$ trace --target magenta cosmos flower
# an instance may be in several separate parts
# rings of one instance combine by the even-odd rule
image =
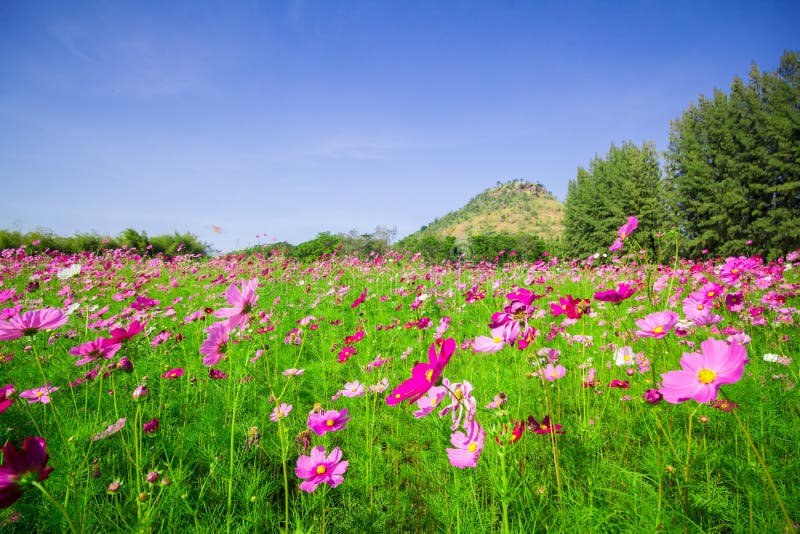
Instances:
[[[209,335],[203,343],[200,349],[200,353],[204,355],[203,360],[203,364],[207,366],[214,366],[222,359],[227,349],[228,344],[230,340],[230,326],[225,322],[219,322],[212,325],[208,329]]]
[[[53,468],[47,466],[49,458],[46,452],[46,440],[41,437],[36,436],[24,438],[21,453],[10,443],[6,443],[2,448],[4,462],[0,469],[0,508],[5,508],[10,506],[20,498],[24,488],[32,482],[41,482],[48,478]]]
[[[532,416],[528,416],[527,428],[528,430],[537,434],[550,434],[555,433],[560,434],[564,434],[565,432],[560,424],[552,424],[549,415],[546,415],[540,423]]]
[[[448,338],[442,342],[441,351],[437,355],[436,343],[431,344],[429,351],[429,363],[416,363],[412,369],[411,377],[396,387],[386,399],[387,405],[396,405],[405,400],[412,403],[416,401],[435,385],[445,367],[455,350],[456,344],[454,338]]]
[[[272,412],[270,416],[270,420],[277,423],[281,419],[287,417],[291,412],[293,408],[292,404],[281,403],[280,405],[275,407]]]
[[[617,290],[613,289],[594,293],[594,299],[600,301],[615,303],[618,303],[632,296],[635,292],[635,288],[625,283],[621,283]]]
[[[61,310],[53,308],[29,311],[13,316],[4,322],[0,322],[0,340],[11,340],[19,338],[23,336],[32,336],[40,330],[51,330],[56,329],[66,324],[68,318]]]
[[[6,411],[14,401],[12,397],[16,391],[13,384],[9,384],[5,386],[0,388],[0,414]]]
[[[230,330],[239,327],[240,331],[246,329],[249,323],[249,318],[258,299],[256,292],[258,285],[258,278],[255,278],[241,282],[241,289],[234,283],[226,290],[225,295],[228,302],[233,307],[219,309],[214,312],[214,316],[218,318],[227,318],[225,322]]]
[[[78,356],[81,358],[75,363],[76,367],[91,362],[100,357],[107,359],[111,359],[118,352],[122,344],[114,339],[99,338],[71,348],[69,353],[74,356]]]
[[[348,416],[348,411],[345,407],[341,412],[334,410],[330,410],[319,413],[313,411],[309,413],[308,422],[308,428],[321,436],[328,432],[333,432],[345,428],[345,423],[351,419]]]
[[[311,450],[310,456],[300,456],[297,461],[295,473],[298,478],[304,479],[299,488],[307,492],[313,492],[319,484],[327,484],[334,488],[344,481],[344,475],[348,466],[348,461],[341,461],[342,455],[341,451],[337,446],[332,450],[330,454],[326,456],[326,452],[324,446],[318,446]]]
[[[635,321],[639,328],[636,332],[636,336],[643,337],[663,338],[674,328],[679,319],[679,315],[671,311],[665,311],[663,312],[654,312],[643,318]]]
[[[365,287],[364,289],[361,293],[351,305],[351,308],[355,308],[357,307],[364,302],[365,299],[367,294],[367,290]]]
[[[127,328],[120,327],[111,329],[109,333],[115,342],[120,343],[127,341],[143,330],[146,323],[142,323],[135,319]]]
[[[618,236],[613,243],[609,249],[611,251],[615,251],[621,249],[623,245],[622,243],[638,226],[638,219],[634,216],[630,216],[625,224],[620,227],[618,231]]]
[[[667,402],[675,404],[691,399],[699,403],[706,403],[717,399],[718,390],[721,385],[734,383],[741,379],[747,358],[746,349],[737,343],[729,344],[724,341],[711,338],[701,343],[701,351],[697,353],[685,353],[680,361],[681,370],[672,371],[662,374],[662,386],[659,391]]]

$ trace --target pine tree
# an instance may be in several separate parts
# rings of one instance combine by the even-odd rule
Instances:
[[[697,105],[692,104],[672,126],[669,149],[666,156],[670,202],[677,224],[685,237],[685,253],[697,257],[705,248],[718,255],[761,254],[773,259],[800,245],[800,67],[797,53],[789,52],[783,55],[780,69],[775,73],[761,73],[753,65],[747,84],[734,77],[729,95],[717,89],[712,99],[700,98]]]

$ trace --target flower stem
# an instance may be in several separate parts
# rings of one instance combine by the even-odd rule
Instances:
[[[59,510],[66,520],[68,524],[70,530],[73,534],[77,534],[78,532],[70,517],[63,506],[57,501],[54,498],[39,482],[33,481],[32,484],[34,486]]]
[[[786,523],[786,532],[793,532],[795,529],[793,523],[783,502],[778,492],[773,479],[762,457],[754,443],[749,433],[743,423],[736,410],[731,410],[742,432],[754,453],[766,477],[778,503],[780,507]]]

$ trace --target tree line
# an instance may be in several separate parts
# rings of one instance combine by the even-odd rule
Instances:
[[[37,230],[26,232],[0,229],[0,250],[9,249],[17,249],[24,246],[25,250],[33,252],[54,251],[72,254],[87,251],[96,253],[106,249],[129,248],[145,256],[188,254],[208,255],[211,249],[210,245],[200,241],[198,237],[188,232],[160,235],[150,237],[145,231],[139,232],[129,227],[116,237],[104,236],[93,233],[81,233],[67,237],[60,236],[48,230]]]
[[[790,51],[783,54],[776,72],[761,72],[753,65],[746,83],[734,77],[729,93],[716,89],[711,97],[702,96],[671,123],[669,147],[663,155],[663,170],[654,145],[650,142],[639,147],[629,142],[611,147],[606,157],[595,156],[587,169],[579,168],[576,178],[569,182],[565,206],[565,226],[564,249],[576,257],[606,250],[619,226],[632,214],[640,220],[635,238],[642,249],[655,250],[659,234],[674,228],[680,236],[680,255],[696,258],[705,253],[720,255],[760,255],[772,260],[800,246],[800,54]]]

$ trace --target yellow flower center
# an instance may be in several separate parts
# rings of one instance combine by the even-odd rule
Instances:
[[[44,396],[44,393],[40,391],[37,391],[35,394],[37,398],[40,398]]]
[[[548,430],[548,426],[543,424],[542,425],[541,423],[540,428],[542,431],[546,431]]]
[[[318,465],[316,469],[316,473],[320,475],[325,474],[327,470],[325,466],[323,465]]]
[[[469,452],[474,453],[477,449],[477,443],[473,442],[469,444],[468,450]]]
[[[621,237],[622,240],[626,239],[627,235],[627,233],[626,232],[622,232],[620,237]]]
[[[432,381],[433,369],[430,369],[425,372],[425,376],[427,380],[427,381],[431,382]]]
[[[659,334],[663,332],[663,326],[659,325],[654,328],[653,329],[653,333],[658,334]]]
[[[630,356],[626,354],[626,355],[623,356],[623,361],[627,362],[631,360]]]
[[[454,396],[457,400],[461,401],[464,397],[464,393],[463,390],[459,387],[457,387],[454,391]]]
[[[498,337],[494,337],[493,340],[494,343],[499,344],[502,340],[502,338]]]
[[[329,419],[326,421],[326,425],[329,427],[332,427],[334,424],[335,423],[333,419]]]
[[[698,371],[697,376],[698,380],[703,384],[708,384],[714,381],[717,375],[714,371],[707,369],[702,369]]]
[[[698,304],[697,307],[698,310],[702,310],[704,309],[704,305],[701,303],[702,304]]]

